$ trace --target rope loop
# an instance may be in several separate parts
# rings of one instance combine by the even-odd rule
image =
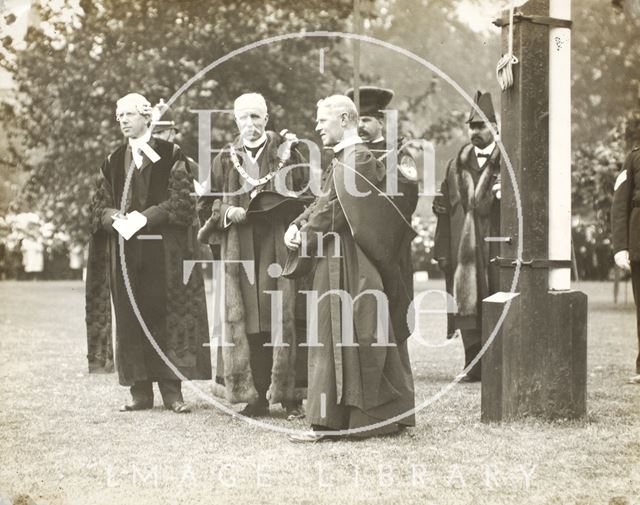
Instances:
[[[497,64],[496,71],[496,77],[502,91],[506,90],[513,86],[514,79],[512,66],[518,64],[519,62],[518,58],[513,53],[513,37],[514,15],[514,2],[511,0],[509,10],[508,50],[507,54],[501,57]]]

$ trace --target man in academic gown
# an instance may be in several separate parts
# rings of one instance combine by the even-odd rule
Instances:
[[[384,166],[376,160],[357,134],[358,115],[353,102],[345,95],[335,95],[318,102],[317,129],[325,146],[332,147],[335,157],[323,177],[323,194],[291,224],[285,236],[286,247],[300,255],[311,255],[316,261],[313,290],[318,300],[308,297],[310,320],[307,341],[309,348],[307,415],[312,432],[289,436],[291,442],[315,442],[332,438],[331,430],[356,430],[348,433],[361,437],[394,433],[406,426],[413,426],[414,391],[406,340],[409,335],[406,319],[393,324],[389,316],[390,308],[396,303],[395,294],[385,287],[385,280],[399,272],[395,260],[399,239],[406,231],[402,217],[382,194],[385,178]],[[346,295],[347,306],[354,300],[352,317],[345,310],[335,289]]]
[[[183,261],[189,258],[187,235],[195,214],[195,200],[190,196],[192,184],[184,156],[176,144],[152,138],[150,128],[152,106],[141,94],[131,93],[117,101],[116,118],[127,142],[107,157],[102,166],[97,190],[93,198],[91,211],[92,229],[87,287],[87,294],[103,292],[97,286],[108,282],[114,306],[116,329],[116,366],[120,384],[130,387],[133,403],[122,406],[121,411],[147,410],[153,407],[153,382],[157,382],[166,408],[178,413],[189,412],[181,393],[181,379],[165,361],[169,361],[180,374],[190,380],[211,379],[211,369],[205,295],[203,280],[199,271],[194,270],[187,282],[183,282]],[[141,220],[139,229],[123,243],[116,229],[130,223],[135,217]],[[134,310],[134,303],[157,348],[158,352],[146,334]],[[144,239],[143,235],[155,235],[161,239]],[[88,310],[87,318],[95,314]]]

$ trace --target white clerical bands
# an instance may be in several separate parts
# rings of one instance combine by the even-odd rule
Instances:
[[[143,162],[143,158],[142,153],[146,155],[153,164],[159,160],[160,160],[160,156],[148,143],[144,142],[132,146],[132,157],[135,164],[138,169],[142,166]]]

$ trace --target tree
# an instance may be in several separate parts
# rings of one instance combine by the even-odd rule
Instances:
[[[572,187],[572,205],[574,213],[589,221],[603,223],[608,237],[610,233],[610,211],[616,177],[621,171],[626,155],[640,140],[640,109],[628,113],[620,118],[616,127],[610,130],[604,139],[592,144],[586,144],[575,150],[573,158]]]
[[[418,0],[405,0],[383,1],[379,0],[371,11],[378,16],[371,22],[370,33],[374,36],[409,50],[439,68],[464,89],[472,97],[477,89],[492,92],[497,110],[499,110],[499,90],[494,71],[500,52],[499,30],[489,24],[484,31],[475,32],[458,17],[458,8],[462,8],[470,1]],[[462,142],[468,141],[464,120],[471,106],[445,81],[429,70],[403,56],[375,46],[365,45],[363,49],[364,66],[375,70],[382,83],[396,90],[395,106],[403,112],[405,132],[409,131],[412,136],[432,140],[438,144],[439,169],[443,172],[446,159],[454,155]]]
[[[607,132],[616,126],[627,111],[640,106],[640,67],[637,63],[640,59],[640,17],[634,15],[633,9],[618,11],[612,7],[611,3],[598,0],[581,0],[579,7],[573,8],[572,63],[573,126],[574,142],[578,147],[584,143],[595,143],[603,139]]]
[[[26,147],[21,162],[30,168],[30,176],[17,201],[18,207],[39,211],[78,240],[86,239],[89,197],[101,160],[122,140],[115,121],[114,107],[116,99],[131,91],[141,92],[154,103],[161,98],[167,99],[200,69],[233,50],[273,35],[316,29],[341,30],[353,7],[348,0],[306,0],[304,10],[294,11],[286,0],[205,2],[194,0],[167,2],[159,0],[136,0],[125,4],[116,0],[68,0],[54,4],[43,0],[34,6],[41,22],[27,31],[26,49],[0,62],[11,74],[18,85],[17,126],[26,136]],[[304,38],[264,46],[232,59],[201,78],[174,103],[173,112],[181,128],[183,148],[192,155],[197,152],[197,121],[192,109],[231,109],[234,97],[246,91],[262,92],[270,105],[271,127],[280,129],[286,127],[302,136],[311,137],[316,100],[332,91],[334,83],[343,79],[345,64],[340,52],[334,52],[321,75],[318,64],[319,49],[340,42],[335,40]],[[229,117],[214,117],[213,147],[220,147],[235,131]],[[43,156],[35,163],[31,162],[25,153],[40,150]],[[11,46],[10,37],[2,40],[5,50]]]

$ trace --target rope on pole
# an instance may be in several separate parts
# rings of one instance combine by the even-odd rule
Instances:
[[[512,66],[518,64],[519,60],[513,53],[513,36],[514,14],[514,5],[513,0],[511,0],[509,10],[508,46],[508,50],[507,54],[501,57],[497,64],[496,75],[498,82],[502,91],[509,89],[514,84],[513,71]]]

